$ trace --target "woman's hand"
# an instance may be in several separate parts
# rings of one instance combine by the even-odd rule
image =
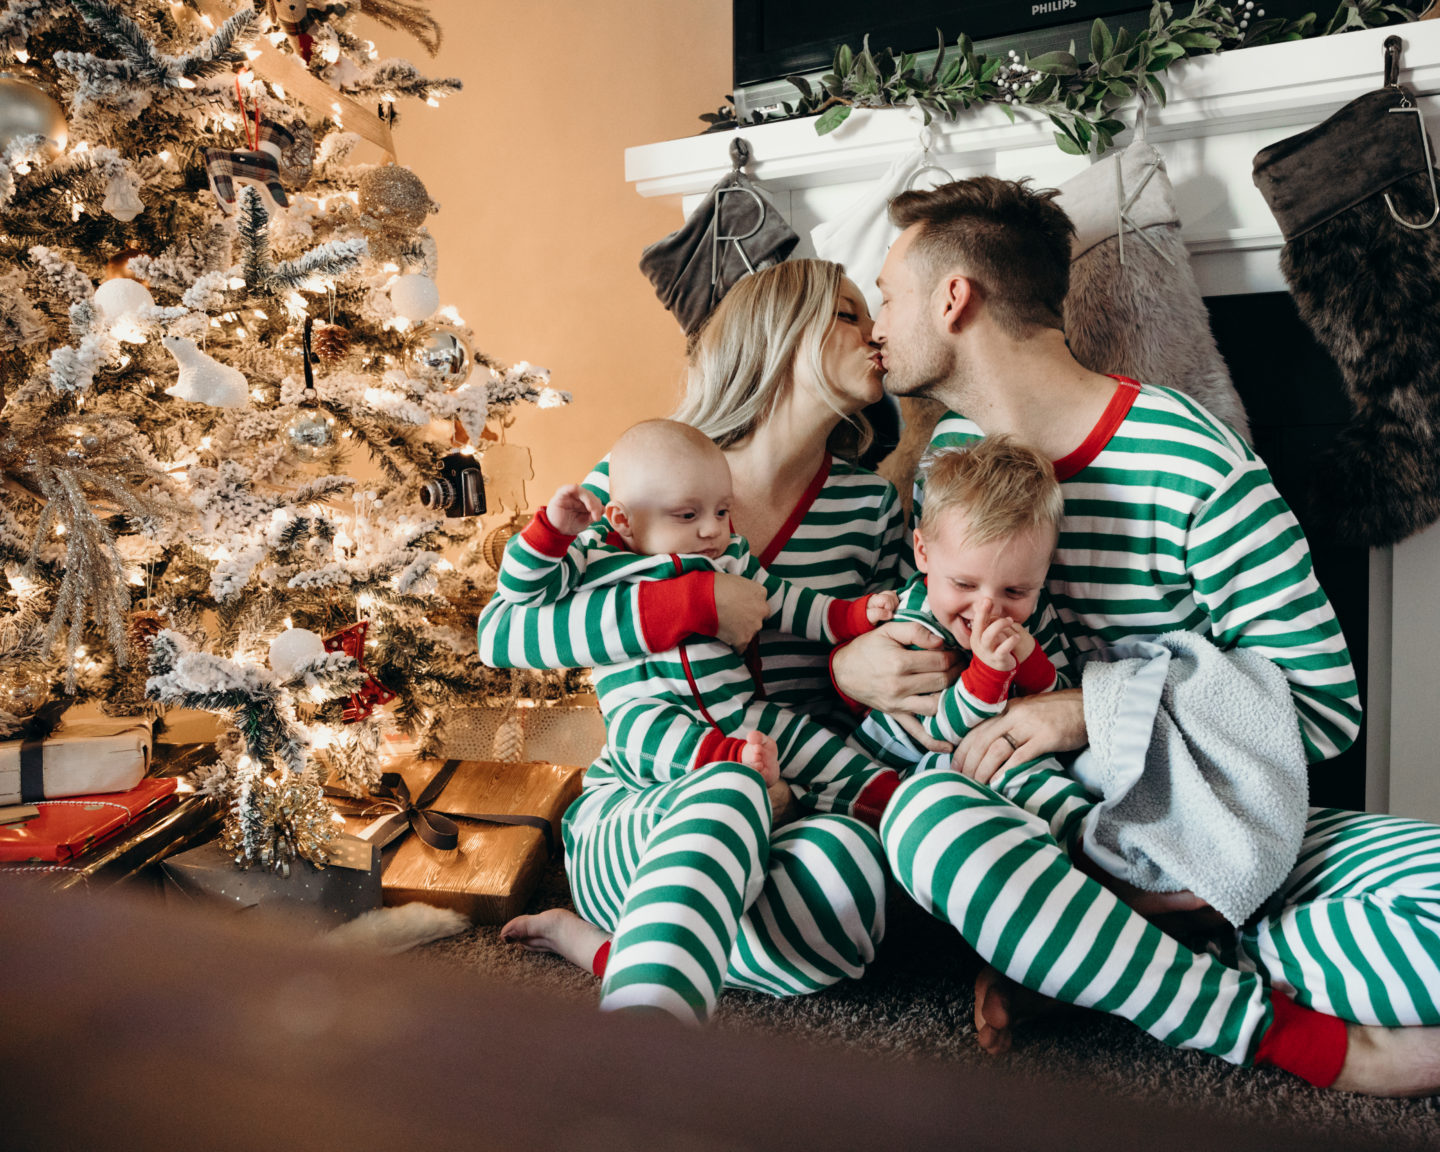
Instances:
[[[962,740],[952,759],[952,768],[984,784],[998,771],[1057,752],[1072,751],[1085,747],[1088,741],[1081,689],[1069,689],[1011,700],[1002,714],[976,725]]]
[[[763,586],[750,579],[717,571],[714,577],[714,597],[718,624],[716,638],[739,652],[743,652],[762,626],[768,613],[768,600]]]
[[[836,685],[846,696],[870,708],[893,714],[906,713],[934,715],[938,708],[938,695],[958,677],[958,654],[945,649],[941,638],[919,623],[889,622],[834,651],[831,668]]]
[[[782,779],[767,786],[772,808],[772,831],[798,819],[799,808],[789,783]]]

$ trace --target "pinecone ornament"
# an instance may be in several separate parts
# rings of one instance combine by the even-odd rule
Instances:
[[[323,362],[334,363],[346,358],[352,346],[352,336],[348,329],[338,324],[317,325],[312,330],[311,343],[312,352]]]
[[[137,660],[147,660],[153,638],[166,626],[160,613],[152,609],[138,609],[130,613],[127,624],[127,634],[132,654]]]

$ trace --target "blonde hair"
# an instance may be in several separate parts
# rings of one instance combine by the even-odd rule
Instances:
[[[941,449],[921,460],[921,469],[925,478],[919,531],[935,534],[940,517],[955,510],[966,516],[966,544],[976,547],[1039,528],[1057,528],[1063,509],[1063,495],[1051,461],[1033,449],[1004,434],[996,434],[965,448]]]
[[[673,419],[693,425],[724,449],[744,441],[770,419],[796,375],[795,367],[803,362],[820,385],[819,397],[843,419],[829,441],[832,452],[852,457],[864,451],[873,437],[869,424],[861,414],[845,415],[822,371],[823,347],[834,323],[844,276],[843,266],[826,260],[801,259],[784,262],[742,278],[725,296],[697,335],[690,355],[686,394]]]

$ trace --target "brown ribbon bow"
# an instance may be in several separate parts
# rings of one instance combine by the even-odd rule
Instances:
[[[432,809],[462,761],[449,759],[413,800],[404,778],[399,773],[384,773],[370,800],[358,802],[364,805],[363,811],[355,814],[372,814],[378,809],[390,809],[394,812],[368,839],[383,849],[408,830],[413,830],[423,843],[440,850],[453,850],[458,846],[459,828],[452,817],[499,824],[533,827],[543,832],[548,853],[553,857],[556,849],[553,827],[548,819],[536,815],[479,813],[461,811],[445,812]],[[354,797],[337,797],[355,805]]]

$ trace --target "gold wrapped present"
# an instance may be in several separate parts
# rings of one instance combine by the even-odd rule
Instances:
[[[401,760],[372,799],[337,803],[346,816],[347,830],[382,846],[384,903],[392,906],[416,901],[456,909],[477,923],[500,924],[522,911],[549,859],[560,852],[560,820],[579,792],[584,769],[544,762],[442,761],[411,759]]]

